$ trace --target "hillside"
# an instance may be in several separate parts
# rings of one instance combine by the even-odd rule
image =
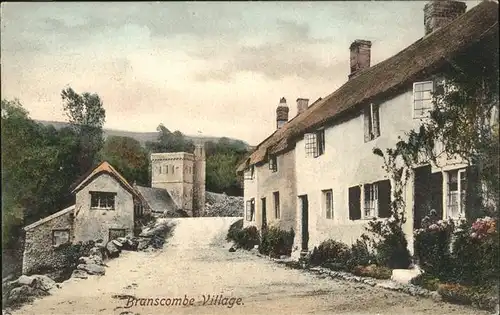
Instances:
[[[144,146],[147,141],[156,141],[159,132],[136,132],[120,130],[112,129],[108,129],[104,128],[104,137],[106,138],[110,136],[116,136],[129,137],[137,140]],[[69,124],[65,122],[54,121],[36,120],[39,123],[46,125],[53,125],[56,129],[60,129],[68,126]],[[222,137],[199,136],[185,135],[185,137],[191,140],[202,140],[203,142],[212,141],[216,142]],[[247,149],[251,148],[246,142],[238,139],[228,138],[232,142],[240,144]]]

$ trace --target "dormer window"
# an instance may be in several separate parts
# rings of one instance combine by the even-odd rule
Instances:
[[[277,157],[275,156],[270,156],[269,159],[269,169],[273,172],[277,172],[278,168],[277,163]]]
[[[432,94],[434,91],[434,81],[424,81],[422,82],[415,82],[413,85],[413,118],[417,119],[429,117],[429,113],[433,110],[433,105]]]

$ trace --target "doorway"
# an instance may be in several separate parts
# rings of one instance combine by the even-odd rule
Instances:
[[[309,236],[308,225],[308,200],[307,195],[303,195],[299,197],[301,208],[301,215],[302,221],[301,219],[302,224],[301,231],[302,238],[301,243],[302,251],[307,251],[308,249]]]

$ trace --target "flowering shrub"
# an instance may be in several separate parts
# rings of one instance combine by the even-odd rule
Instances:
[[[368,223],[368,227],[366,229],[373,237],[365,235],[361,237],[367,240],[371,241],[372,246],[375,250],[376,254],[377,265],[384,266],[394,269],[405,269],[409,267],[411,262],[411,257],[407,247],[407,241],[402,228],[403,220],[394,216],[383,221],[374,219]]]
[[[319,246],[314,248],[310,258],[310,263],[313,265],[337,264],[342,265],[338,267],[340,269],[345,266],[349,249],[348,245],[341,242],[329,239],[322,242]]]
[[[282,255],[289,256],[291,253],[295,234],[293,230],[287,231],[282,230],[277,227],[272,226],[268,229],[263,230],[262,233],[261,242],[259,248],[259,253],[266,255],[270,255],[271,257],[278,258]]]
[[[484,290],[484,289],[476,287],[468,287],[458,284],[439,284],[437,291],[442,297],[444,301],[460,304],[471,304],[479,308],[489,310],[493,310],[498,302],[498,297],[495,297],[496,294],[490,294],[492,293]]]
[[[449,271],[451,256],[451,243],[455,226],[452,220],[441,220],[434,222],[429,222],[429,224],[422,224],[423,228],[416,231],[415,236],[415,255],[418,261],[418,263],[424,272],[438,278],[442,278]]]
[[[485,218],[480,218],[478,219],[472,224],[470,237],[474,239],[482,239],[492,235],[496,233],[496,221],[490,217],[483,217]]]

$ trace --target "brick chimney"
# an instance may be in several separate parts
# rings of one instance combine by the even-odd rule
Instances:
[[[289,107],[287,106],[286,99],[282,97],[278,106],[276,110],[277,129],[281,128],[288,120]]]
[[[427,3],[424,7],[424,15],[425,35],[429,34],[441,27],[442,27],[448,24],[459,16],[465,13],[467,7],[465,3],[458,1],[438,0],[434,0]]]
[[[350,46],[350,70],[349,79],[353,77],[357,73],[362,70],[370,67],[371,51],[371,45],[372,45],[371,41],[365,40],[361,40],[357,39]]]
[[[308,105],[309,99],[301,98],[299,98],[296,100],[297,104],[297,115],[301,113],[307,109],[308,107]]]

